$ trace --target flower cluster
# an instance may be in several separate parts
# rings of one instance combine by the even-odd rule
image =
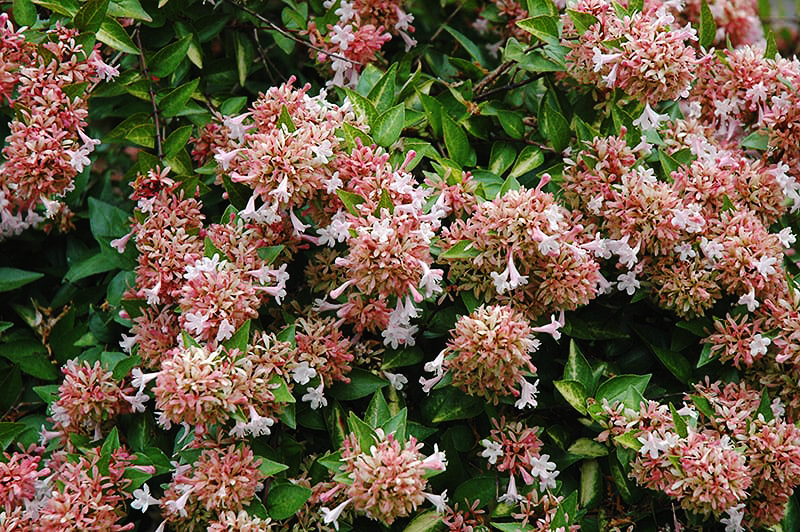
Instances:
[[[61,221],[63,230],[71,227],[69,210],[59,201],[73,186],[73,179],[90,164],[88,156],[100,142],[87,136],[87,95],[101,80],[114,78],[118,71],[104,63],[97,50],[85,50],[78,40],[78,31],[58,25],[48,32],[44,41],[39,45],[28,41],[19,29],[15,30],[6,12],[0,18],[0,103],[5,99],[17,115],[10,123],[11,132],[2,151],[3,161],[0,167],[0,240],[15,235],[47,218]]]
[[[530,354],[538,349],[539,341],[533,337],[534,331],[522,314],[507,306],[481,306],[468,316],[462,316],[457,322],[447,346],[434,360],[425,365],[426,371],[433,371],[436,376],[430,380],[420,379],[424,389],[428,391],[447,374],[453,384],[469,394],[482,396],[497,405],[500,398],[510,395],[519,398],[516,407],[536,406],[535,392],[538,381],[532,384],[526,379],[527,374],[536,374],[536,367],[531,363]],[[558,334],[557,322],[552,334]]]
[[[785,505],[795,486],[800,484],[800,430],[794,425],[780,419],[782,405],[765,403],[760,393],[744,384],[731,384],[707,383],[695,385],[697,394],[685,397],[689,404],[672,414],[669,407],[651,401],[642,404],[638,412],[625,409],[623,404],[602,406],[609,430],[598,439],[605,440],[610,434],[635,436],[639,453],[631,465],[630,476],[643,486],[663,492],[679,501],[682,507],[703,515],[719,518],[727,511],[729,521],[737,516],[738,522],[754,528],[771,525],[782,519]]]
[[[312,43],[318,48],[312,51],[312,56],[320,63],[329,63],[334,76],[327,84],[336,86],[356,87],[361,69],[367,64],[373,62],[383,46],[395,36],[401,37],[407,51],[417,44],[410,34],[416,30],[413,25],[414,17],[403,9],[403,0],[327,0],[322,4],[338,18],[335,24],[327,24],[325,28],[320,28],[315,20],[309,21],[308,34]]]
[[[338,531],[338,519],[346,507],[351,504],[354,510],[390,526],[399,517],[408,516],[427,499],[434,504],[439,512],[445,509],[446,494],[434,495],[424,491],[427,485],[426,474],[430,471],[443,471],[446,466],[445,454],[437,450],[426,458],[420,451],[423,446],[412,436],[404,443],[399,442],[393,433],[387,434],[379,427],[374,434],[374,443],[366,449],[353,432],[345,438],[342,451],[343,469],[348,478],[348,482],[337,485],[333,491],[344,490],[348,498],[332,510],[323,507],[323,520],[326,524],[334,523]]]

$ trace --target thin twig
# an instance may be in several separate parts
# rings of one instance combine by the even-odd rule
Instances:
[[[261,45],[258,35],[258,31],[254,27],[253,31],[253,35],[256,45],[256,47],[267,74],[272,84],[275,84],[275,79],[272,73],[271,69],[272,65],[264,51]]]
[[[485,87],[492,83],[501,75],[511,67],[515,63],[512,61],[506,61],[500,65],[490,73],[475,86],[474,90],[475,94],[479,95],[484,91]]]
[[[506,92],[523,86],[533,82],[539,79],[545,75],[545,73],[540,73],[522,81],[513,83],[490,90],[479,95],[475,98],[475,102],[479,102],[488,99],[489,97],[499,93]]]
[[[141,41],[140,32],[138,27],[136,33],[137,44],[139,48],[142,72],[148,81],[148,89],[153,110],[155,130],[155,141],[157,156],[159,160],[163,159],[159,113],[155,97],[155,93],[153,89],[153,83],[146,62],[144,52]]]
[[[439,35],[444,29],[460,10],[463,6],[463,4],[459,4],[449,15],[442,25],[439,26],[439,27],[430,40],[429,43],[432,43]]]
[[[273,22],[247,7],[233,0],[226,0],[226,2],[256,18],[260,21],[265,24],[271,29],[290,39],[311,49],[324,54],[329,57],[348,62],[357,65],[361,65],[358,62],[341,55],[333,53],[329,51],[314,45],[309,42],[299,38],[273,23]]]

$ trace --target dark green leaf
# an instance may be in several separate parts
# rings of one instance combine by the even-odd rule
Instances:
[[[374,428],[380,427],[386,421],[391,418],[391,413],[381,390],[377,390],[374,394],[365,414],[365,422],[369,425]]]
[[[185,109],[187,103],[197,89],[201,79],[197,78],[176,88],[167,94],[159,101],[158,106],[159,110],[164,117],[170,117],[175,116]]]
[[[470,259],[479,255],[481,252],[473,247],[473,242],[469,240],[462,240],[439,255],[439,258],[448,260],[463,259]]]
[[[141,52],[132,40],[123,26],[114,18],[107,16],[102,22],[96,36],[99,41],[117,50],[127,53],[137,55]]]
[[[441,389],[433,390],[427,400],[423,405],[423,409],[432,423],[438,423],[455,420],[472,418],[482,412],[484,407],[484,401],[472,396],[467,395],[463,392],[453,387],[448,386]]]
[[[677,434],[682,438],[686,438],[688,435],[687,425],[685,421],[681,415],[677,411],[672,403],[669,403],[670,412],[676,429]]]
[[[366,201],[363,197],[358,194],[346,191],[347,190],[339,189],[336,192],[339,197],[345,205],[345,206],[350,213],[356,216],[360,215],[360,211],[358,207],[360,205]]]
[[[235,182],[227,175],[222,175],[222,182],[231,204],[238,210],[244,210],[249,200],[253,193],[252,189],[241,183]]]
[[[387,148],[393,144],[398,140],[403,129],[405,118],[404,104],[398,104],[378,116],[371,124],[371,133],[376,143]]]
[[[536,146],[526,146],[518,156],[516,162],[509,175],[509,177],[518,178],[540,166],[544,161],[544,156],[542,153],[541,149]]]
[[[763,388],[762,391],[760,403],[758,408],[756,412],[757,416],[763,417],[764,421],[768,422],[774,419],[774,414],[771,407],[771,403],[768,392],[767,393],[767,388]]]
[[[394,62],[387,71],[370,90],[367,99],[373,103],[378,113],[383,113],[389,110],[395,102],[396,78],[398,64]]]
[[[81,7],[75,15],[73,19],[73,23],[76,28],[82,32],[87,33],[95,33],[100,27],[105,17],[109,4],[109,0],[87,0]]]
[[[399,441],[406,441],[407,423],[407,408],[402,408],[399,412],[381,424],[380,428],[384,431],[385,434],[394,434],[396,439]]]
[[[354,368],[348,375],[350,379],[350,383],[337,383],[329,389],[330,395],[335,398],[341,400],[352,400],[367,396],[387,385],[388,381],[376,375],[369,371],[358,368]]]
[[[598,22],[598,18],[592,14],[574,10],[572,9],[567,9],[567,13],[572,20],[578,33],[582,35],[584,33],[593,25]]]
[[[574,408],[583,415],[587,415],[586,400],[588,396],[585,386],[582,383],[575,380],[558,380],[553,382],[556,389],[567,402]]]
[[[290,483],[285,483],[271,486],[267,498],[266,505],[271,518],[277,520],[287,519],[295,515],[304,505],[311,495],[312,490],[303,486]]]
[[[423,360],[424,356],[422,350],[418,347],[408,347],[397,350],[391,349],[387,349],[384,353],[381,369],[385,370],[389,370],[400,367],[404,367],[413,365]]]
[[[742,138],[741,144],[743,148],[748,148],[757,150],[762,151],[766,151],[769,147],[769,136],[766,134],[757,131],[757,132],[752,133],[743,139]]]
[[[150,16],[142,7],[139,0],[112,0],[108,8],[107,15],[111,17],[120,18],[130,18],[147,22],[152,22],[152,18]]]
[[[58,400],[59,396],[59,385],[52,384],[54,385],[46,385],[33,387],[34,392],[46,403],[49,404],[54,402]]]
[[[766,45],[764,54],[764,58],[769,59],[775,59],[776,54],[778,53],[776,41],[774,32],[770,29],[766,29]]]
[[[524,124],[521,115],[516,112],[499,110],[497,112],[497,116],[504,131],[511,137],[515,139],[521,139],[524,134]]]
[[[571,137],[571,133],[569,123],[563,114],[554,95],[550,92],[542,101],[539,111],[539,125],[544,136],[551,144],[554,150],[561,153],[568,145]]]
[[[129,141],[146,147],[153,148],[155,143],[155,128],[152,116],[145,113],[136,113],[126,119],[105,136],[105,142],[116,142]]]
[[[497,484],[497,480],[494,475],[488,476],[477,476],[466,481],[459,485],[452,494],[451,500],[453,504],[458,503],[459,507],[465,507],[469,508],[476,499],[480,501],[478,508],[483,507],[493,502],[496,498]]]
[[[36,22],[37,18],[36,9],[31,0],[13,0],[12,8],[13,8],[14,19],[18,26],[31,26]]]
[[[5,450],[8,445],[14,441],[17,436],[27,429],[27,426],[23,423],[0,422],[0,451]]]
[[[247,101],[247,97],[243,96],[238,97],[232,97],[227,99],[221,104],[219,109],[220,113],[226,116],[231,116],[235,115],[240,112],[242,108],[246,105]]]
[[[617,401],[621,402],[628,408],[638,411],[640,403],[643,399],[643,395],[651,377],[650,373],[645,375],[620,375],[610,378],[599,386],[595,396],[599,402],[606,398],[610,405]]]
[[[261,463],[259,466],[259,471],[264,475],[268,477],[276,475],[276,474],[288,469],[288,466],[278,462],[273,461],[263,457],[258,457],[261,459]]]
[[[31,272],[14,268],[0,267],[0,292],[10,291],[35,281],[44,276],[43,273]]]
[[[709,48],[715,40],[716,36],[716,24],[707,2],[705,0],[701,0],[700,17],[699,45],[703,48]]]
[[[553,16],[537,16],[517,21],[516,25],[533,35],[543,42],[553,42],[557,43],[559,38],[558,22],[558,18]]]
[[[75,15],[79,9],[79,5],[76,0],[33,0],[34,4],[44,7],[49,10],[59,14],[71,17]]]
[[[186,58],[189,47],[191,43],[192,36],[188,35],[164,47],[157,52],[149,59],[148,64],[149,70],[152,75],[158,78],[163,78],[168,76],[173,73],[181,62]]]
[[[262,247],[257,250],[259,258],[266,262],[267,265],[271,265],[283,250],[284,250],[285,246],[283,245],[278,245],[276,246]]]
[[[0,356],[5,358],[18,365],[23,372],[43,380],[54,380],[58,377],[58,373],[55,367],[49,358],[46,348],[37,340],[31,339],[29,340],[18,340],[0,344]]]
[[[250,334],[251,320],[248,320],[240,326],[230,338],[224,341],[222,345],[229,351],[237,350],[241,353],[245,353],[247,350]]]
[[[179,127],[168,136],[163,144],[164,155],[167,157],[173,156],[186,146],[192,133],[192,126],[186,126]]]
[[[480,47],[469,39],[468,37],[448,25],[442,27],[454,37],[459,44],[468,52],[472,59],[474,61],[480,64],[486,64]]]
[[[449,115],[443,113],[441,119],[445,145],[449,156],[452,160],[461,165],[467,164],[470,156],[470,148],[466,134],[461,126],[454,121]]]

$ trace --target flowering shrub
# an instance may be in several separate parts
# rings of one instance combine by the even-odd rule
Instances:
[[[108,0],[13,0],[0,15],[0,101],[4,142],[0,164],[0,405],[0,530],[393,530],[422,531],[800,529],[800,428],[800,303],[795,235],[800,198],[800,60],[782,55],[754,0],[500,1],[426,5],[414,1]]]

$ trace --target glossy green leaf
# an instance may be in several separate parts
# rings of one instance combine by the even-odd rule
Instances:
[[[598,460],[584,460],[581,466],[580,493],[580,507],[583,509],[590,509],[598,505],[601,501],[603,497],[603,473]]]
[[[268,459],[263,457],[259,457],[262,463],[259,466],[259,471],[264,475],[268,477],[273,476],[277,474],[288,469],[287,465],[277,462]]]
[[[73,23],[78,30],[87,33],[94,33],[99,29],[106,15],[109,4],[109,0],[87,0],[80,8],[73,18]]]
[[[405,112],[403,104],[398,104],[378,116],[371,124],[371,133],[374,139],[377,144],[388,148],[398,140],[403,129],[405,121]]]
[[[564,150],[569,144],[571,137],[571,132],[568,121],[563,114],[555,97],[550,92],[547,97],[543,98],[539,112],[539,124],[543,135],[551,144],[555,151],[560,152]]]
[[[489,170],[494,174],[500,176],[513,164],[517,154],[516,149],[507,142],[499,141],[493,144],[490,155]]]
[[[37,18],[36,8],[31,0],[13,0],[12,6],[13,10],[14,20],[18,26],[31,26],[36,22]]]
[[[135,113],[117,126],[105,136],[105,142],[120,142],[127,141],[147,147],[153,148],[155,143],[155,128],[152,116],[145,113]]]
[[[469,158],[470,148],[466,134],[461,126],[454,121],[449,115],[443,114],[441,118],[445,145],[449,156],[452,160],[461,165],[466,164]]]
[[[111,0],[107,12],[108,16],[118,18],[130,18],[147,22],[152,22],[152,18],[142,7],[139,0]]]
[[[10,291],[40,279],[44,274],[36,272],[32,272],[10,267],[0,267],[0,292]]]
[[[669,403],[669,406],[674,426],[678,435],[682,438],[686,438],[688,435],[688,431],[686,422],[681,415],[677,411],[672,403]]]
[[[531,171],[539,167],[544,161],[544,156],[540,148],[536,146],[525,146],[517,158],[516,162],[509,175],[512,178],[518,178]]]
[[[700,10],[700,20],[699,41],[700,46],[707,49],[712,45],[716,37],[716,23],[706,0],[702,0]]]
[[[158,108],[163,117],[170,117],[175,116],[185,109],[187,103],[197,89],[201,79],[197,78],[174,89],[164,96],[158,103]]]
[[[0,451],[4,450],[14,441],[17,436],[27,429],[27,427],[24,423],[0,422]]]
[[[247,320],[233,333],[231,337],[221,343],[229,351],[238,350],[239,353],[246,353],[250,336],[251,320]]]
[[[388,381],[366,370],[358,368],[354,368],[347,376],[351,379],[349,383],[337,383],[328,390],[331,396],[340,400],[352,400],[361,398],[371,394],[387,385]]]
[[[756,131],[742,139],[741,144],[742,148],[748,148],[762,151],[766,151],[769,147],[769,135]]]
[[[394,63],[370,90],[367,99],[374,104],[377,112],[382,113],[386,112],[393,106],[395,102],[396,80],[397,76],[398,64]]]
[[[71,17],[77,13],[79,6],[77,0],[33,0],[33,3],[59,14]]]
[[[165,140],[162,146],[164,153],[164,155],[168,157],[176,154],[187,145],[192,133],[192,126],[182,126],[173,131]]]
[[[567,12],[575,27],[579,34],[585,33],[590,27],[598,22],[598,18],[592,14],[574,10],[572,9],[567,9]]]
[[[465,35],[453,28],[445,24],[442,28],[454,37],[459,44],[467,51],[473,61],[477,62],[479,64],[485,64],[485,60],[481,48]]]
[[[587,415],[586,400],[588,396],[585,386],[582,383],[575,380],[557,380],[552,382],[556,389],[567,402],[574,408],[583,415]]]
[[[266,262],[267,266],[268,265],[272,264],[275,260],[286,247],[283,245],[279,245],[275,246],[263,247],[257,250],[259,258]]]
[[[312,494],[312,490],[300,485],[289,483],[283,483],[271,486],[267,496],[266,507],[271,518],[277,520],[287,519],[295,515],[303,506],[308,500]]]
[[[123,26],[114,18],[107,16],[103,21],[96,35],[97,40],[119,51],[131,54],[137,55],[141,52],[132,40]]]
[[[427,400],[423,405],[423,409],[432,423],[440,423],[448,421],[471,418],[483,411],[484,402],[476,397],[470,396],[453,387],[448,386],[440,389],[433,390]]]
[[[374,428],[380,427],[385,422],[392,417],[390,410],[381,390],[377,390],[373,395],[373,397],[368,406],[365,415],[365,422],[369,425]]]
[[[447,250],[440,254],[439,258],[448,260],[465,259],[470,259],[479,255],[480,251],[473,247],[473,242],[468,240],[461,240]]]
[[[43,344],[39,341],[34,339],[23,339],[0,344],[0,356],[19,366],[21,371],[34,377],[44,380],[54,380],[58,378],[58,372],[56,368],[50,360],[47,350]]]
[[[498,110],[497,115],[498,119],[503,130],[513,139],[520,139],[524,136],[525,128],[522,117],[518,112]]]
[[[521,20],[516,22],[517,26],[530,33],[543,42],[557,42],[559,38],[558,22],[558,18],[553,16],[538,16]]]
[[[357,207],[366,201],[363,197],[358,194],[347,191],[339,188],[336,192],[338,197],[340,198],[349,212],[356,216],[360,215],[360,209]]]
[[[186,58],[189,47],[191,43],[191,36],[188,35],[162,48],[148,59],[148,66],[150,74],[158,78],[163,78],[168,76],[173,73],[181,62]]]
[[[604,382],[599,386],[595,396],[597,400],[607,399],[610,405],[617,401],[622,402],[626,407],[637,411],[643,398],[643,394],[651,377],[650,373],[645,375],[619,375],[611,378]]]

